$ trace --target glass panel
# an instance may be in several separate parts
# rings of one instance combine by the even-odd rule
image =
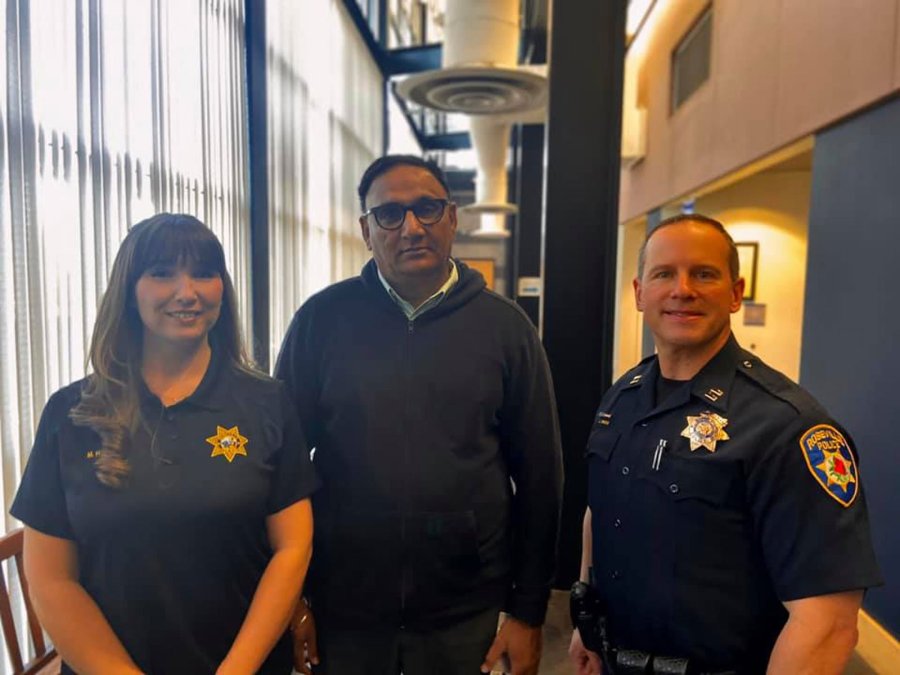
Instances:
[[[712,22],[712,10],[708,9],[705,13],[688,33],[678,46],[673,54],[672,66],[673,70],[673,86],[672,105],[674,111],[695,92],[709,77]]]
[[[267,71],[269,148],[269,209],[271,313],[270,363],[274,364],[283,337],[294,313],[304,299],[333,282],[357,274],[370,256],[359,233],[356,183],[367,165],[382,152],[383,97],[384,87],[381,73],[340,0],[274,0],[267,4]]]

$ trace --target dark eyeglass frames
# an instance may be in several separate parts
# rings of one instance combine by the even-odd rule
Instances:
[[[427,226],[436,224],[443,216],[450,201],[446,199],[429,198],[425,197],[408,204],[404,204],[396,202],[387,202],[371,208],[362,214],[364,218],[370,215],[374,216],[377,225],[386,230],[395,230],[400,228],[408,211],[412,211],[414,215],[421,224]]]

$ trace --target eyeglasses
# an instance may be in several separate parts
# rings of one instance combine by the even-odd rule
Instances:
[[[406,215],[407,211],[412,211],[417,220],[424,226],[434,225],[442,218],[450,201],[446,199],[440,199],[424,197],[409,204],[404,204],[396,202],[387,202],[371,208],[361,215],[365,217],[373,215],[378,226],[386,230],[395,230],[401,227]]]

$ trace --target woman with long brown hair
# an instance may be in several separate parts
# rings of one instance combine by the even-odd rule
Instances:
[[[64,673],[291,673],[291,644],[284,632],[302,586],[311,553],[312,520],[309,496],[317,484],[299,424],[281,385],[252,369],[241,341],[233,288],[219,241],[207,227],[192,216],[160,214],[133,226],[119,249],[97,317],[90,351],[91,375],[54,393],[46,405],[12,514],[25,523],[25,562],[36,612],[65,662]]]

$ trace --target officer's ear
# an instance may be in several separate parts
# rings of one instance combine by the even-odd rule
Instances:
[[[744,292],[746,282],[744,278],[740,277],[733,285],[732,290],[732,297],[730,305],[730,313],[736,313],[741,308]]]
[[[643,312],[644,308],[642,298],[642,286],[639,278],[635,277],[633,280],[633,286],[635,298],[635,303],[636,307],[639,312]]]

